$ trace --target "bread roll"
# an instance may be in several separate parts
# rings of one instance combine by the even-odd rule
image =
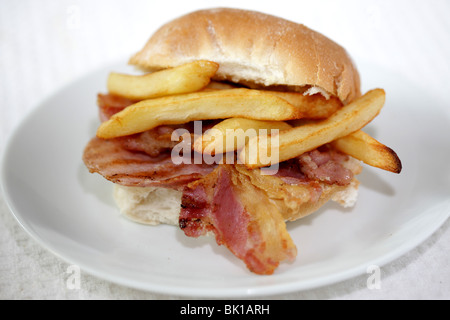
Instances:
[[[130,63],[141,68],[155,70],[177,66],[191,61],[203,59],[213,61],[220,64],[216,79],[242,83],[269,86],[286,86],[295,91],[304,91],[312,88],[312,92],[322,92],[336,96],[345,104],[360,96],[360,79],[357,69],[345,49],[323,35],[299,24],[266,14],[245,10],[220,8],[197,11],[183,16],[164,25],[152,35],[142,50],[130,58]]]

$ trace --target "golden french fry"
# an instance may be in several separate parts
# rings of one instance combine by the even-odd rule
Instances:
[[[320,94],[308,95],[304,95],[298,92],[287,92],[268,90],[264,90],[264,92],[272,94],[285,100],[297,108],[300,113],[299,118],[312,119],[324,119],[330,116],[343,106],[342,102],[336,97],[332,96],[327,99]],[[208,86],[203,89],[205,91],[210,91],[233,88],[232,84],[218,82],[212,81]]]
[[[400,160],[396,153],[390,148],[381,143],[363,131],[357,131],[349,135],[338,139],[332,142],[333,147],[340,151],[349,155],[371,166],[396,173],[400,173],[402,169],[402,165]]]
[[[144,75],[130,75],[115,73],[111,73],[108,78],[107,87],[110,93],[133,100],[142,100],[164,96],[179,94],[198,91],[208,85],[212,76],[215,74],[219,67],[218,63],[204,60],[199,60],[176,67],[155,72]]]
[[[163,124],[181,124],[196,120],[222,119],[236,117],[264,120],[278,121],[296,119],[299,114],[298,110],[283,99],[259,90],[243,89],[232,89],[207,92],[200,92],[141,101],[126,108],[101,124],[97,131],[97,137],[107,139],[143,132]]]
[[[267,121],[239,118],[231,118],[222,121],[208,130],[201,136],[196,139],[194,143],[194,150],[200,153],[204,153],[213,155],[217,153],[224,153],[241,149],[245,146],[249,139],[257,135],[261,130],[265,130],[265,134],[270,134],[272,129],[281,130],[286,130],[293,127],[282,121]]]
[[[273,150],[273,145],[277,145],[278,157],[272,157],[278,162],[280,162],[291,159],[325,144],[345,136],[362,128],[374,118],[378,115],[385,102],[385,92],[381,89],[375,89],[368,92],[364,95],[351,103],[343,107],[327,119],[318,122],[310,123],[281,132],[277,135],[268,138],[260,136],[252,138],[246,146],[239,154],[239,160],[250,168],[255,168],[267,165],[265,162],[260,160],[260,155],[267,155],[269,150]]]
[[[342,103],[338,98],[333,96],[327,99],[320,94],[308,95],[304,95],[300,93],[296,92],[290,92],[268,91],[272,94],[284,99],[293,105],[298,108],[302,115],[302,118],[313,119],[324,119],[329,117],[344,105]]]

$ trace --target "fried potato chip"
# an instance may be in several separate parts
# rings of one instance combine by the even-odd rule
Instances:
[[[324,119],[329,117],[343,106],[342,102],[338,98],[333,96],[327,99],[320,94],[308,95],[304,95],[301,93],[293,92],[269,91],[272,94],[284,99],[293,105],[298,108],[299,112],[302,114],[302,118],[311,119]]]
[[[107,139],[143,132],[163,124],[180,124],[198,120],[223,119],[235,117],[262,120],[279,121],[299,118],[299,110],[283,99],[262,91],[241,88],[241,89],[220,90],[208,92],[199,92],[167,97],[145,100],[129,106],[101,124],[97,131],[97,137]]]
[[[280,162],[294,158],[306,152],[314,149],[322,145],[348,135],[362,128],[378,115],[385,102],[385,92],[381,89],[375,89],[368,92],[364,95],[351,103],[343,107],[327,119],[320,121],[310,123],[281,132],[274,137],[265,137],[259,136],[252,138],[246,146],[239,153],[239,160],[250,168],[254,168],[261,167],[266,165],[265,161],[261,161],[259,155],[267,155],[269,150],[274,150],[272,140],[276,141],[278,153],[276,157],[272,157]]]
[[[324,119],[330,116],[343,106],[342,102],[336,97],[332,96],[327,99],[322,94],[307,95],[297,92],[288,92],[269,90],[261,90],[264,92],[272,94],[285,100],[297,108],[300,114],[299,118],[310,119]],[[213,81],[202,90],[206,91],[210,91],[228,89],[235,87],[233,84]]]
[[[207,86],[219,67],[218,63],[204,60],[199,60],[176,67],[155,72],[144,75],[130,75],[115,73],[111,73],[108,78],[107,86],[109,93],[137,101],[142,100],[159,97],[187,93],[197,91]]]
[[[257,136],[260,132],[264,132],[265,134],[272,133],[272,130],[286,130],[293,127],[282,121],[267,121],[239,118],[231,118],[220,122],[207,131],[201,136],[196,139],[194,143],[194,150],[200,153],[204,153],[213,155],[217,153],[224,153],[234,151],[243,148],[250,138]]]
[[[338,139],[332,142],[333,147],[340,151],[349,155],[371,166],[395,173],[400,173],[402,169],[402,165],[400,160],[395,151],[381,143],[363,131],[357,131],[349,135]]]

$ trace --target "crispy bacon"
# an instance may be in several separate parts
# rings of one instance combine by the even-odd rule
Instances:
[[[306,204],[313,204],[321,197],[324,185],[317,181],[305,178],[299,179],[296,172],[299,171],[298,167],[290,167],[274,175],[262,175],[259,170],[250,170],[243,166],[239,165],[235,167],[239,173],[248,177],[255,188],[263,190],[266,197],[277,206],[279,211],[283,216],[285,220],[289,220],[297,212],[298,208]]]
[[[171,134],[159,134],[157,127],[155,129],[141,133],[118,138],[117,139],[121,141],[124,148],[128,150],[133,151],[144,152],[153,157],[156,157],[165,152],[170,150],[180,142],[176,141],[171,141]]]
[[[296,158],[285,161],[279,164],[279,169],[275,175],[279,177],[284,181],[291,184],[308,183],[311,181],[318,181],[330,184],[335,184],[343,186],[347,185],[350,183],[354,176],[352,171],[345,167],[344,163],[349,160],[349,156],[332,149],[329,145],[324,145],[319,148],[306,153]]]
[[[196,237],[212,232],[215,236],[218,244],[226,246],[232,253],[245,262],[250,271],[260,274],[272,274],[281,261],[294,259],[296,255],[296,248],[286,230],[284,221],[298,214],[298,208],[312,206],[319,200],[326,185],[333,184],[345,186],[351,182],[354,174],[344,166],[350,158],[327,147],[323,147],[281,164],[276,175],[263,175],[259,169],[251,170],[242,165],[220,165],[213,172],[201,179],[191,183],[183,190],[182,205],[179,222],[180,227],[187,236]]]
[[[272,274],[282,260],[294,260],[297,250],[286,228],[284,219],[277,206],[270,201],[264,191],[254,186],[249,177],[236,170],[236,166],[230,165],[219,165],[213,172],[204,178],[188,185],[184,190],[182,201],[182,209],[180,213],[180,227],[188,236],[197,237],[210,231],[214,232],[217,244],[226,246],[232,253],[245,262],[250,270],[258,274]]]
[[[97,102],[99,109],[99,117],[102,122],[107,120],[113,115],[121,111],[128,106],[134,103],[132,100],[110,94],[98,94],[97,98]]]
[[[97,172],[112,182],[127,186],[133,186],[146,187],[151,186],[166,187],[176,189],[181,189],[188,183],[198,179],[210,173],[215,167],[203,164],[181,164],[177,165],[172,162],[170,153],[162,153],[156,157],[152,157],[145,153],[127,150],[120,139],[103,140],[98,138],[93,138],[86,147],[83,156],[83,161],[91,173]]]
[[[353,178],[353,172],[342,165],[349,157],[344,154],[334,150],[327,145],[323,146],[310,152],[305,153],[298,158],[301,172],[311,179],[327,183],[328,184],[335,184],[343,186],[348,185]]]

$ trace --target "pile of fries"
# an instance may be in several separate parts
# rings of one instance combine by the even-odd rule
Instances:
[[[209,61],[196,61],[180,66],[139,76],[111,73],[108,80],[108,90],[112,94],[130,99],[137,102],[113,116],[98,128],[97,137],[105,139],[109,139],[147,131],[161,125],[176,125],[198,120],[223,120],[197,138],[191,146],[199,153],[211,155],[218,153],[236,152],[239,160],[249,168],[260,168],[268,165],[257,157],[261,149],[270,147],[270,142],[276,137],[279,153],[278,162],[291,159],[330,142],[334,148],[372,166],[396,173],[401,172],[401,162],[394,151],[360,130],[378,115],[385,102],[385,92],[381,89],[373,89],[347,105],[343,105],[336,97],[325,98],[319,94],[310,96],[297,92],[287,92],[250,89],[211,81],[220,66],[216,63]],[[270,135],[271,129],[277,129],[276,135]],[[263,144],[261,132],[266,132]],[[253,134],[243,137],[250,129]],[[224,143],[232,139],[235,143]]]

